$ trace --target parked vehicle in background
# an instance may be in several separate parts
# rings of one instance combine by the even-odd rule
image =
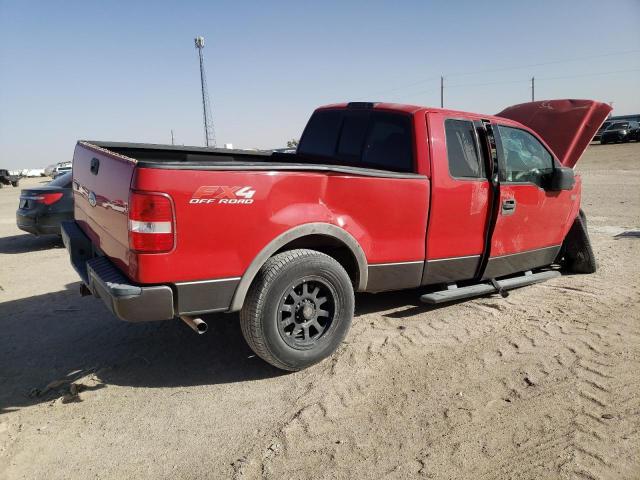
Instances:
[[[53,179],[59,178],[61,176],[71,171],[71,168],[63,168],[65,169],[61,169],[52,176]]]
[[[618,122],[612,122],[607,129],[602,132],[600,140],[601,144],[624,142],[628,142],[632,140],[640,141],[640,123],[636,121],[622,121]]]
[[[34,178],[39,177],[46,176],[44,170],[45,169],[24,169],[20,172],[23,177]]]
[[[597,131],[593,139],[593,141],[599,141],[601,138],[602,132],[608,128],[608,127],[612,122],[608,120],[607,119]]]
[[[554,100],[515,105],[494,116],[410,105],[358,102],[329,105],[316,110],[307,124],[295,153],[245,153],[206,148],[88,141],[78,141],[73,159],[74,222],[63,222],[62,235],[73,265],[84,282],[84,292],[100,297],[114,314],[125,321],[170,320],[178,316],[199,334],[207,330],[202,313],[239,311],[243,336],[256,354],[281,370],[300,370],[333,354],[349,330],[354,312],[354,291],[377,292],[429,286],[420,299],[427,303],[439,303],[495,293],[560,276],[559,270],[547,268],[557,262],[573,273],[592,273],[597,268],[580,208],[581,180],[572,169],[611,109],[607,104],[584,100]]]
[[[72,172],[68,172],[61,175],[44,186],[31,188],[22,190],[16,215],[17,226],[22,230],[36,235],[55,234],[60,235],[60,222],[74,219],[73,217]]]
[[[1,189],[4,185],[16,187],[19,185],[20,176],[11,174],[8,170],[4,169],[0,169],[0,187]]]
[[[51,175],[53,179],[57,178],[61,175],[71,171],[72,169],[72,163],[70,162],[63,162],[56,164],[56,165],[53,170]]]

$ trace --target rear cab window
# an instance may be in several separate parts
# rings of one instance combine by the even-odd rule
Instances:
[[[402,172],[414,172],[413,131],[411,116],[405,114],[372,110],[320,110],[313,114],[304,132],[298,147],[298,154],[319,162],[333,164]]]
[[[445,125],[446,145],[449,168],[449,172],[452,177],[458,179],[486,179],[482,160],[480,155],[473,122],[471,120],[451,119],[445,119]]]

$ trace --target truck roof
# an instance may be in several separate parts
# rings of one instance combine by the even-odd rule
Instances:
[[[506,122],[520,125],[519,123],[509,119],[492,115],[441,108],[409,104],[380,102],[343,102],[341,103],[328,104],[320,107],[316,110],[324,109],[369,108],[377,110],[393,111],[412,115],[423,112],[436,112],[453,115],[458,115],[480,117],[487,119],[499,119]]]
[[[569,167],[574,166],[612,109],[609,105],[591,100],[571,99],[558,99],[523,103],[509,107],[494,115],[489,115],[423,106],[394,103],[360,102],[338,103],[323,106],[319,109],[369,109],[389,111],[415,115],[420,113],[435,112],[453,116],[461,116],[474,119],[486,119],[531,131],[537,134],[556,156],[562,165]]]

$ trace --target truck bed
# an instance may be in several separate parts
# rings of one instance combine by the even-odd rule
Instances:
[[[136,143],[98,141],[85,140],[78,143],[101,148],[136,161],[138,167],[145,168],[158,168],[184,170],[224,170],[228,171],[247,170],[297,170],[333,172],[363,176],[390,178],[414,178],[422,176],[414,173],[401,172],[359,167],[345,164],[336,159],[324,158],[320,161],[294,153],[221,149],[205,147]]]

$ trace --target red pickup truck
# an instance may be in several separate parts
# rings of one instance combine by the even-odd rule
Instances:
[[[248,344],[263,359],[281,369],[298,370],[328,357],[344,339],[353,318],[354,291],[375,292],[423,287],[422,301],[435,303],[495,293],[560,275],[556,264],[572,272],[592,272],[596,268],[580,206],[581,181],[572,168],[611,109],[608,105],[586,100],[557,100],[528,103],[508,108],[494,116],[400,104],[358,102],[323,106],[314,112],[303,133],[296,153],[267,153],[128,143],[78,141],[73,160],[74,221],[63,224],[62,235],[74,266],[83,280],[82,292],[100,297],[117,317],[132,322],[181,318],[198,333],[207,330],[201,315],[212,312],[240,312],[241,327]]]

